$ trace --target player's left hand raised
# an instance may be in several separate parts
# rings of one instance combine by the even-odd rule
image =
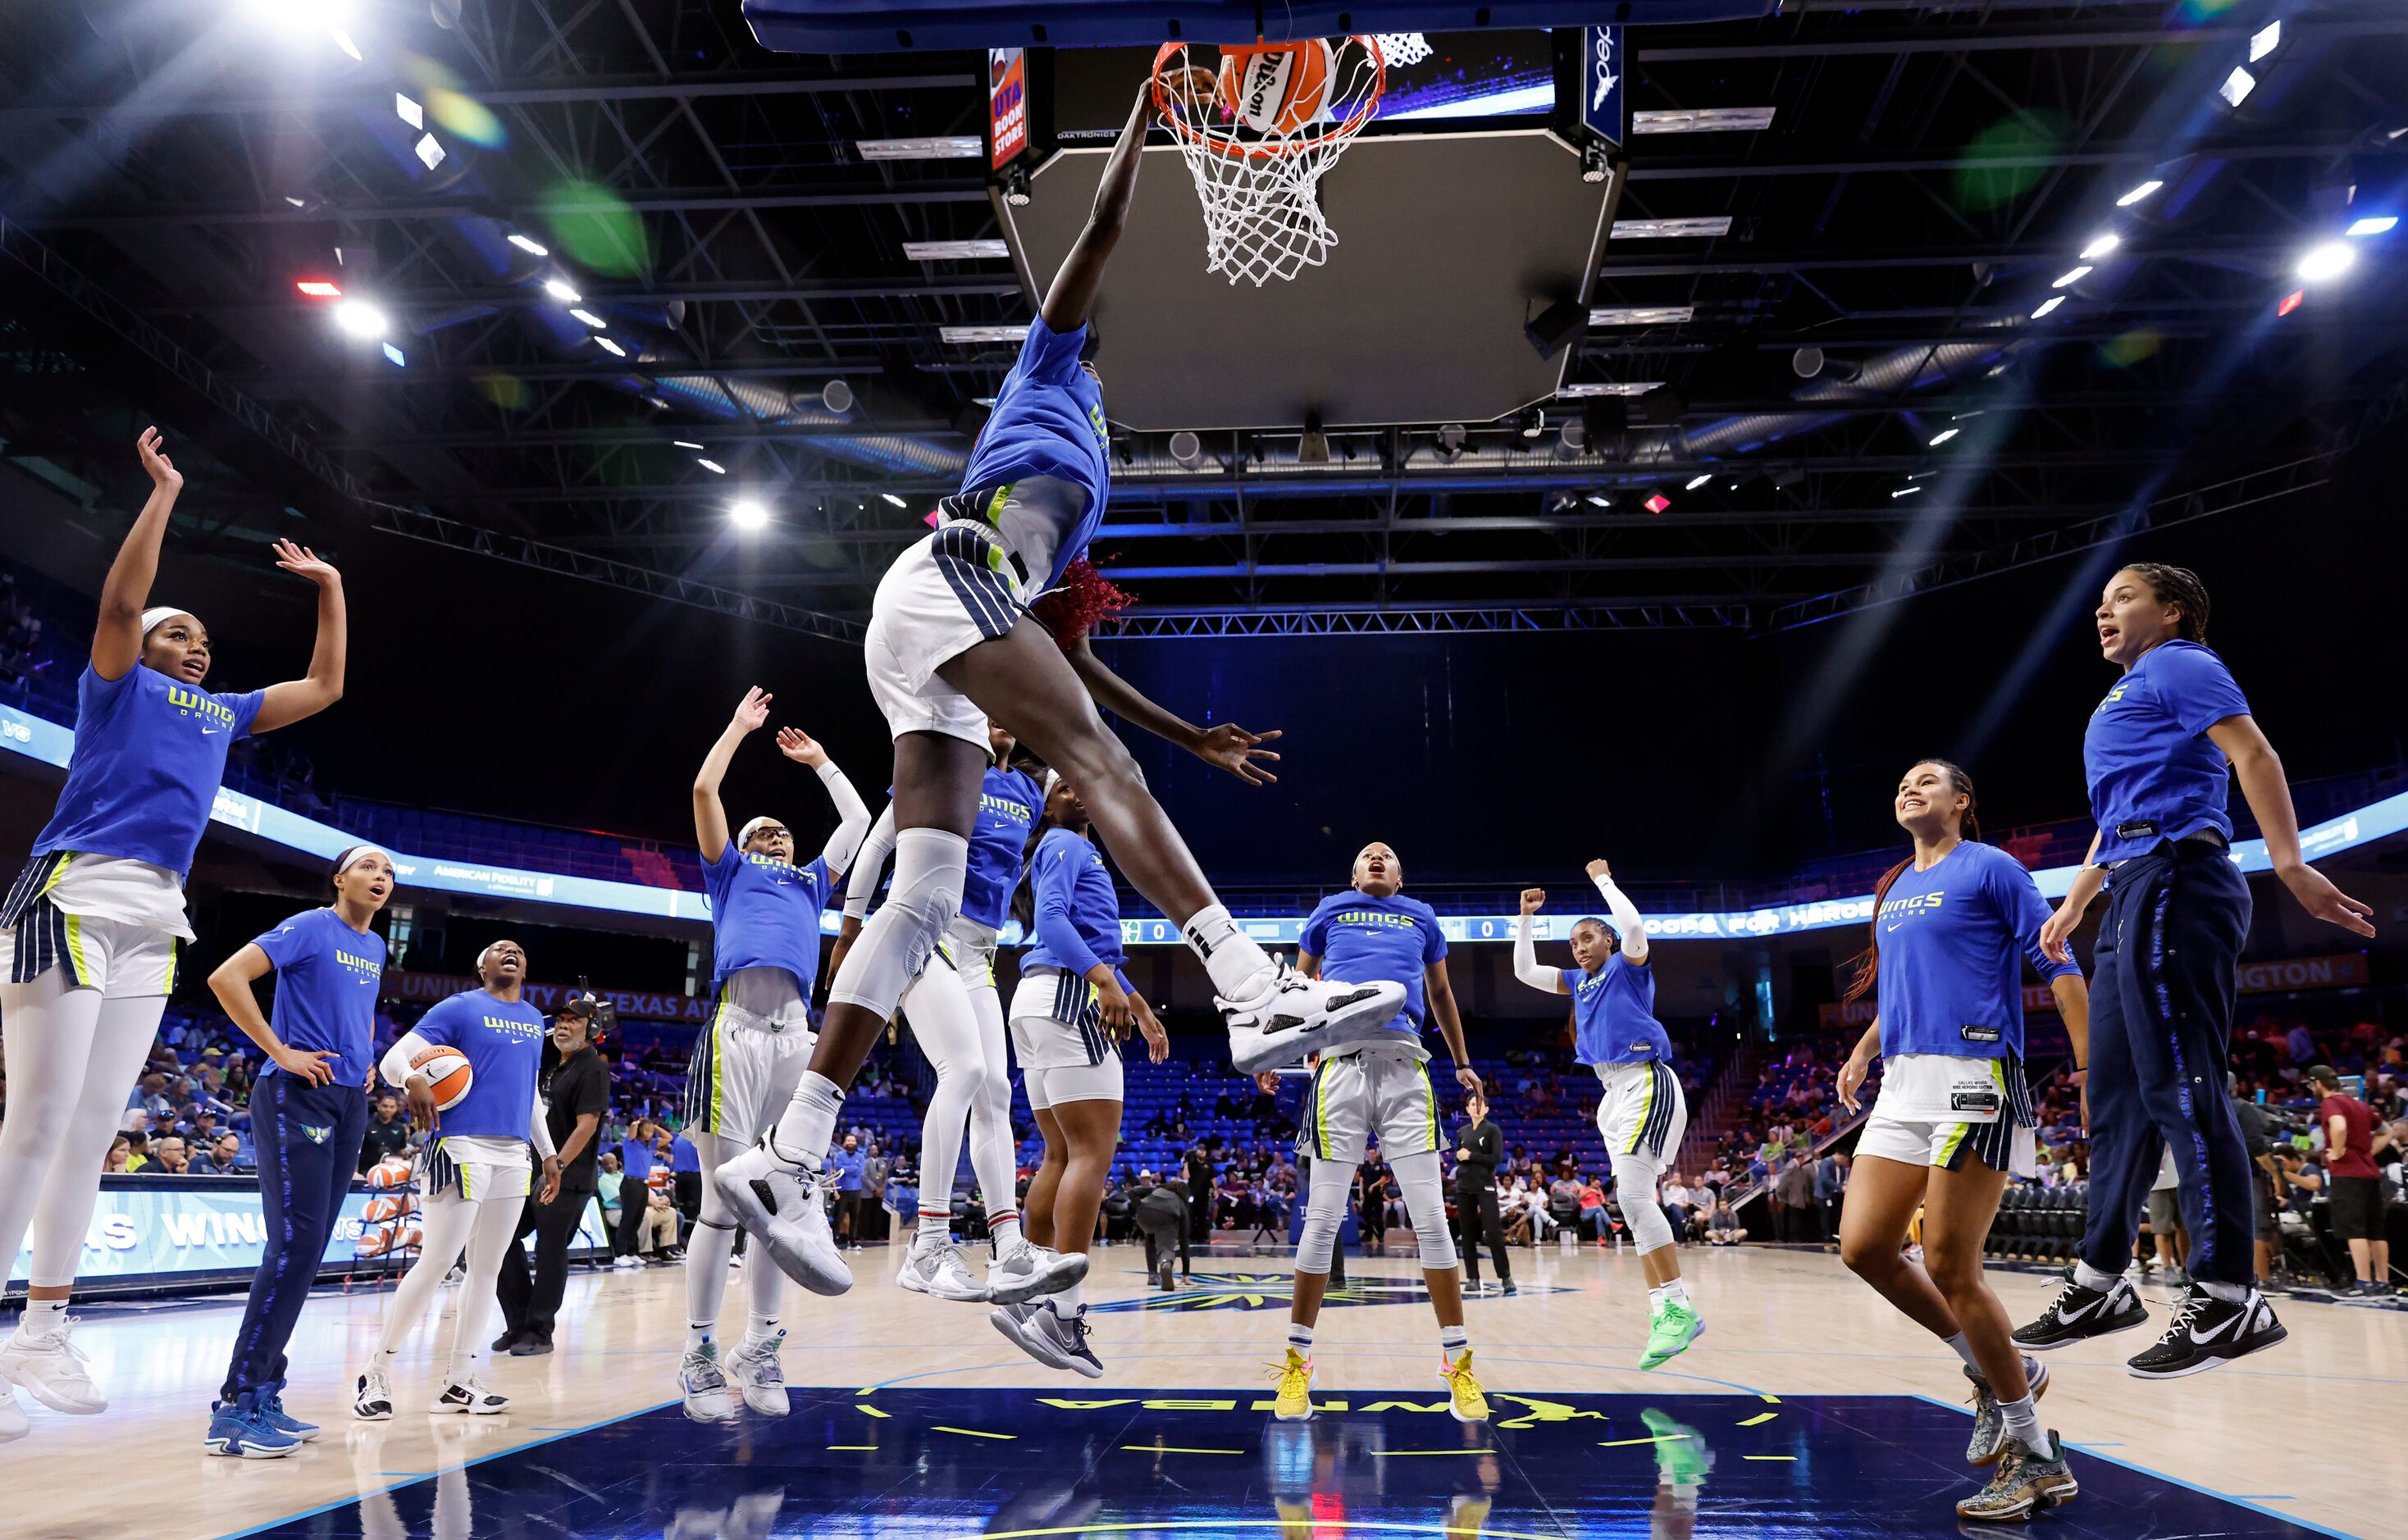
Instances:
[[[1283,735],[1282,729],[1255,734],[1234,723],[1223,722],[1204,732],[1193,749],[1198,758],[1226,771],[1248,784],[1258,786],[1276,782],[1279,777],[1264,767],[1265,762],[1275,763],[1282,757],[1276,752],[1258,747]]]

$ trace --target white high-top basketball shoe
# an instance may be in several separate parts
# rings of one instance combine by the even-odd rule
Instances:
[[[1246,999],[1216,998],[1229,1032],[1232,1063],[1241,1073],[1249,1075],[1301,1062],[1308,1055],[1363,1041],[1385,1032],[1405,1003],[1405,987],[1393,981],[1355,984],[1310,977],[1281,962],[1256,995]]]

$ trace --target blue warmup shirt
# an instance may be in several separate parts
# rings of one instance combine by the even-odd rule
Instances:
[[[1349,983],[1395,982],[1404,987],[1403,1020],[1389,1023],[1398,1030],[1417,1033],[1426,1014],[1425,968],[1446,958],[1447,947],[1431,906],[1399,893],[1379,898],[1352,890],[1325,897],[1307,920],[1298,944],[1300,952],[1318,958],[1323,977]]]
[[[680,1134],[673,1137],[671,1148],[671,1165],[673,1173],[700,1173],[698,1151],[685,1134]]]
[[[721,855],[703,869],[713,924],[715,984],[739,969],[756,966],[778,966],[795,977],[798,993],[808,999],[816,977],[822,936],[821,917],[835,880],[822,857],[803,866],[738,850],[732,840]]]
[[[88,664],[79,682],[77,719],[67,777],[51,818],[34,844],[35,858],[61,850],[142,861],[181,874],[188,872],[211,810],[232,742],[248,735],[264,701],[264,692],[220,696],[138,664],[119,680],[105,680]]]
[[[534,1112],[536,1087],[546,1030],[542,1014],[527,1002],[506,1003],[481,989],[460,992],[436,1004],[411,1030],[432,1045],[455,1047],[468,1058],[474,1077],[470,1091],[459,1105],[439,1114],[437,1134],[527,1139]]]
[[[2249,712],[2247,701],[2218,654],[2202,644],[2177,640],[2161,644],[2144,654],[2108,693],[2087,722],[2084,744],[2084,764],[2093,815],[2102,837],[2095,860],[2103,863],[2143,854],[2161,844],[2213,830],[2229,841],[2233,828],[2227,809],[2229,781],[2225,755],[2204,735],[2209,726]]]
[[[1671,1047],[1667,1031],[1653,1013],[1656,992],[1651,963],[1633,963],[1618,948],[1594,976],[1577,967],[1560,970],[1564,989],[1574,1000],[1576,1062],[1589,1066],[1671,1060]]]
[[[1928,1054],[1975,1058],[2021,1057],[2025,1047],[2020,949],[2045,980],[2080,971],[2047,958],[2039,946],[2040,932],[2052,912],[2028,870],[2002,849],[1969,840],[1954,848],[1928,871],[1902,870],[1882,900],[1875,920],[1879,950],[1877,986],[1883,1055]]]
[[[1085,550],[1101,520],[1110,490],[1109,435],[1098,383],[1082,367],[1079,356],[1088,334],[1084,325],[1067,333],[1053,333],[1040,318],[1032,322],[1019,358],[999,386],[992,411],[963,476],[961,490],[968,492],[1038,476],[1054,477],[1083,488],[1087,498],[1075,524],[1061,531],[1044,589],[1057,585],[1069,563]]]
[[[648,1181],[654,1168],[654,1160],[652,1146],[648,1143],[630,1137],[621,1141],[618,1147],[623,1164],[623,1175],[627,1178],[640,1184]]]
[[[331,1051],[338,1056],[330,1066],[336,1086],[365,1087],[373,1065],[374,1010],[387,953],[385,939],[372,931],[364,934],[351,929],[330,906],[300,913],[253,941],[277,968],[271,1022],[280,1039],[294,1049]],[[260,1072],[263,1076],[280,1071],[271,1058]]]
[[[1010,902],[1023,874],[1029,834],[1043,799],[1036,781],[1025,772],[990,766],[984,776],[978,816],[970,840],[961,913],[967,918],[992,930],[1000,930],[1009,916]]]
[[[1099,962],[1119,970],[1125,959],[1114,885],[1098,851],[1087,838],[1059,827],[1048,830],[1039,842],[1030,866],[1035,908],[1035,942],[1022,959],[1023,970],[1048,965],[1082,976]]]

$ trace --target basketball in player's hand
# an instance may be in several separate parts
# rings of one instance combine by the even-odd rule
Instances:
[[[1327,107],[1334,72],[1334,55],[1327,42],[1317,39],[1301,43],[1223,48],[1218,90],[1224,105],[1241,126],[1258,135],[1291,134],[1316,121]]]

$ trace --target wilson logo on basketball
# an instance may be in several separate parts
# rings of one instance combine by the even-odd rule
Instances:
[[[1288,51],[1255,53],[1246,61],[1240,110],[1250,127],[1265,132],[1274,127],[1287,98],[1287,84],[1296,56]]]

